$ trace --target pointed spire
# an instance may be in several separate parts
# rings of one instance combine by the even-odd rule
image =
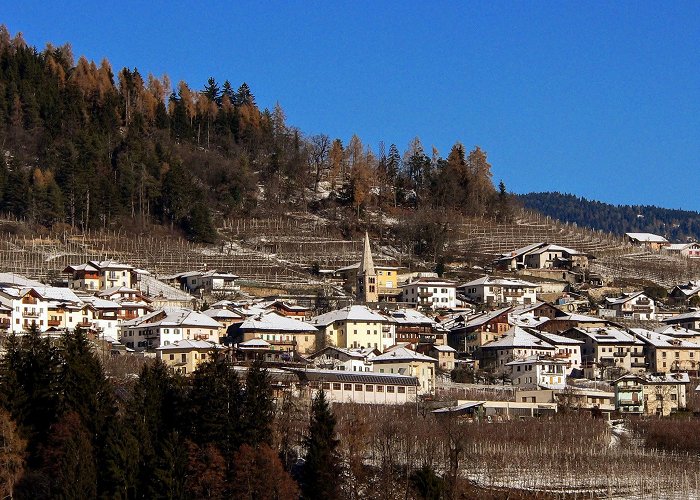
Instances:
[[[367,231],[365,234],[363,254],[359,269],[358,270],[358,276],[363,274],[368,275],[375,275],[375,270],[371,251],[370,247],[370,243],[368,233]]]

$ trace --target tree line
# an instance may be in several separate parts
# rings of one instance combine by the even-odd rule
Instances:
[[[664,236],[670,241],[683,242],[700,240],[700,213],[686,210],[661,208],[656,206],[648,206],[614,205],[591,200],[573,195],[556,192],[543,192],[518,195],[516,200],[526,208],[537,211],[564,222],[575,223],[580,226],[622,235],[628,232],[646,232]]]
[[[416,137],[402,153],[396,145],[368,147],[355,135],[345,144],[324,134],[308,135],[288,124],[282,106],[260,109],[251,88],[245,82],[235,87],[229,79],[221,83],[212,77],[198,90],[183,80],[174,85],[167,76],[142,75],[137,68],[124,68],[115,73],[106,58],[99,64],[81,57],[75,62],[70,45],[48,45],[41,51],[27,45],[20,33],[12,37],[5,27],[0,27],[0,140],[4,152],[0,168],[0,211],[12,213],[43,227],[69,226],[77,231],[128,222],[131,227],[148,224],[162,224],[184,233],[194,241],[214,242],[216,218],[286,208],[363,217],[367,213],[401,210],[509,217],[505,186],[500,185],[500,196],[494,188],[487,154],[478,146],[470,150],[457,142],[444,159],[434,148],[429,152]]]

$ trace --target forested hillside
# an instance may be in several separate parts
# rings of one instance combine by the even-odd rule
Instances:
[[[396,145],[368,147],[355,135],[346,143],[324,135],[309,136],[287,124],[282,106],[261,110],[249,85],[213,78],[196,84],[143,74],[136,67],[113,70],[107,59],[98,64],[81,57],[75,62],[70,45],[56,46],[49,44],[41,51],[26,45],[20,33],[12,37],[5,27],[0,27],[0,142],[3,160],[0,164],[0,212],[14,214],[38,228],[83,230],[124,226],[139,229],[157,224],[181,232],[194,241],[212,242],[218,237],[215,228],[220,218],[285,210],[314,211],[342,223],[366,221],[371,213],[418,211],[436,225],[452,211],[469,215],[494,215],[501,219],[509,217],[508,198],[502,184],[500,197],[494,188],[486,153],[477,146],[469,152],[458,142],[444,159],[437,151],[427,152],[417,137],[402,153]]]
[[[691,211],[669,209],[651,206],[614,205],[590,200],[570,194],[564,194],[556,192],[543,192],[518,195],[517,199],[528,209],[538,211],[553,218],[593,229],[597,229],[621,235],[627,232],[648,232],[665,236],[669,241],[680,242],[700,239],[700,213]]]

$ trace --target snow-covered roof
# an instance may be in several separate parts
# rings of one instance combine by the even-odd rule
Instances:
[[[164,351],[169,350],[194,349],[220,349],[220,346],[212,342],[205,341],[199,340],[194,340],[185,339],[174,342],[173,344],[165,345],[156,348],[156,350]]]
[[[575,339],[569,338],[559,335],[553,333],[543,332],[537,332],[536,335],[550,343],[555,346],[562,345],[573,345],[582,344],[585,342]]]
[[[566,253],[570,255],[583,255],[583,253],[573,249],[554,244],[549,244],[539,248],[538,248],[526,253],[531,254],[538,254],[543,253],[548,251],[555,252],[562,252]]]
[[[199,312],[188,309],[175,308],[173,309],[164,309],[156,311],[123,323],[122,326],[127,328],[134,327],[185,327],[187,326],[205,328],[218,328],[223,326],[220,323],[209,317]]]
[[[419,279],[404,283],[399,286],[399,288],[403,288],[413,286],[422,286],[445,287],[450,287],[454,288],[458,285],[455,282],[447,280],[436,279],[428,278],[419,278]]]
[[[488,276],[485,276],[461,285],[457,288],[462,288],[485,285],[513,287],[535,287],[539,286],[533,283],[518,279],[492,278]]]
[[[508,260],[519,257],[536,249],[547,244],[544,242],[537,242],[539,243],[534,243],[514,250],[508,253],[502,254],[500,260]]]
[[[679,314],[666,319],[662,320],[662,322],[667,323],[674,323],[686,320],[700,320],[700,310],[696,310],[685,313]]]
[[[355,305],[329,312],[312,318],[310,322],[315,325],[324,326],[340,321],[367,322],[378,322],[382,323],[393,322],[391,318],[386,317],[375,312],[366,306],[360,305]]]
[[[467,317],[464,324],[464,328],[470,328],[479,326],[484,324],[510,310],[510,307],[505,307],[491,311],[478,314],[473,316]]]
[[[372,363],[385,363],[409,361],[438,362],[435,358],[430,357],[412,350],[405,347],[396,347],[372,359]]]
[[[457,352],[456,350],[448,345],[434,345],[433,344],[432,349],[437,351],[440,352]]]
[[[387,314],[398,324],[412,324],[435,325],[435,321],[418,310],[409,308],[404,308],[391,311]]]
[[[60,287],[49,287],[44,285],[40,287],[30,287],[33,289],[43,298],[49,300],[54,300],[62,302],[68,302],[76,304],[81,302],[80,298],[75,293],[72,289]]]
[[[700,337],[700,331],[690,329],[682,327],[678,325],[666,325],[653,330],[657,333],[663,334],[669,336],[677,338],[690,337]]]
[[[613,386],[622,381],[631,379],[636,380],[640,380],[646,384],[682,384],[689,383],[690,381],[688,373],[684,372],[675,372],[671,373],[641,374],[642,375],[628,374],[624,375],[612,382]]]
[[[700,345],[684,340],[641,328],[632,328],[630,329],[636,336],[636,337],[646,344],[659,348],[673,348],[696,349],[700,349]]]
[[[605,327],[603,328],[575,328],[574,330],[583,334],[598,343],[613,344],[617,344],[621,343],[642,345],[642,342],[633,335],[621,329],[613,327]]]
[[[241,342],[237,344],[237,348],[248,349],[266,349],[270,348],[271,344],[266,341],[262,339],[255,338],[247,341]]]
[[[190,301],[194,298],[187,293],[171,286],[153,277],[154,276],[142,275],[139,285],[139,290],[146,295],[153,298],[160,297],[173,301]]]
[[[225,320],[232,319],[239,319],[243,317],[243,316],[228,309],[213,309],[211,308],[201,312],[204,314],[212,318]]]
[[[614,298],[605,297],[606,302],[610,305],[616,305],[623,304],[627,302],[644,294],[644,291],[636,291],[638,292],[627,293],[620,297]]]
[[[667,239],[661,236],[650,233],[625,233],[628,237],[639,242],[658,243],[668,243]]]
[[[266,313],[250,317],[243,321],[239,326],[239,330],[243,332],[248,331],[266,331],[302,333],[307,332],[309,333],[318,331],[314,326],[302,321],[284,316],[272,311],[267,311]]]
[[[539,338],[522,328],[517,326],[515,326],[506,332],[504,336],[497,340],[492,341],[482,346],[485,348],[519,348],[554,349],[553,345]]]
[[[32,280],[17,274],[13,273],[2,272],[0,275],[0,284],[5,285],[11,286],[30,287],[42,287],[47,286],[42,283],[38,281]]]
[[[84,303],[90,304],[93,308],[98,309],[118,309],[121,307],[119,303],[109,300],[104,299],[96,296],[81,296]]]

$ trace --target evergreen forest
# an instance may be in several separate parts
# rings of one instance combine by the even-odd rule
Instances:
[[[674,242],[700,241],[700,213],[686,210],[661,208],[653,206],[614,205],[590,200],[570,194],[564,194],[556,192],[543,192],[517,195],[517,201],[526,208],[565,222],[574,223],[581,227],[604,231],[620,235],[629,232],[646,232],[661,235]]]
[[[195,242],[215,242],[217,222],[227,217],[256,216],[266,212],[297,211],[318,213],[342,223],[368,220],[369,214],[409,211],[431,214],[423,219],[445,219],[448,213],[507,218],[509,214],[505,185],[495,190],[486,152],[477,146],[468,150],[458,141],[445,158],[416,138],[401,151],[395,144],[366,145],[355,135],[346,142],[323,134],[309,135],[286,123],[285,112],[279,104],[264,109],[258,105],[253,90],[245,82],[233,84],[235,74],[202,82],[171,82],[167,75],[156,76],[131,68],[113,69],[106,58],[98,64],[80,56],[76,62],[70,45],[48,45],[42,50],[26,45],[21,33],[12,36],[5,27],[0,27],[0,142],[3,155],[0,165],[0,212],[21,218],[37,230],[45,229],[81,231],[117,227],[139,228],[159,226],[176,232]]]

